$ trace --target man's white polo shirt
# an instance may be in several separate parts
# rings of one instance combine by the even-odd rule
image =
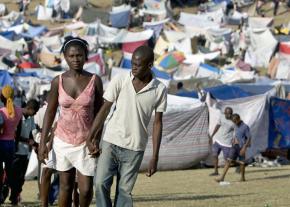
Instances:
[[[107,124],[103,138],[103,140],[118,146],[124,148],[136,151],[144,151],[146,147],[148,139],[147,127],[149,123],[153,111],[160,112],[165,112],[167,104],[167,91],[165,86],[158,80],[154,77],[143,89],[136,93],[132,81],[135,77],[131,74],[123,74],[116,77],[111,81],[103,96],[105,100],[116,103],[115,109]]]

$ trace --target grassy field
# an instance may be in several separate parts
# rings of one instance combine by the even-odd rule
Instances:
[[[140,174],[133,192],[133,196],[136,207],[190,207],[194,206],[199,207],[228,207],[232,206],[241,207],[290,207],[290,202],[289,198],[290,190],[290,165],[277,168],[262,168],[250,167],[246,168],[246,182],[238,182],[240,176],[234,172],[234,168],[230,169],[226,180],[230,182],[230,185],[222,186],[215,182],[213,177],[208,176],[212,171],[212,169],[200,169],[179,171],[159,172],[151,178],[147,178],[144,174]],[[36,181],[26,181],[22,195],[22,203],[26,206],[38,206],[38,201],[36,201],[37,189],[37,185]],[[91,206],[95,206],[93,203]]]

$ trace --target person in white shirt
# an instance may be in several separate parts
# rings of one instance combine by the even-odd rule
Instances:
[[[214,164],[214,172],[209,175],[214,176],[220,175],[218,173],[218,157],[221,151],[223,152],[224,159],[226,160],[228,159],[230,155],[230,151],[232,146],[232,142],[234,130],[234,124],[232,121],[232,116],[233,112],[232,108],[228,107],[226,107],[224,111],[224,115],[221,115],[219,120],[211,136],[210,137],[210,142],[212,146],[212,152]],[[213,143],[213,137],[215,138]]]
[[[152,49],[146,46],[141,46],[134,51],[132,59],[132,70],[130,74],[120,75],[114,78],[110,83],[103,96],[105,102],[97,115],[95,119],[87,140],[87,145],[91,153],[95,155],[100,152],[99,146],[100,136],[104,122],[114,102],[116,103],[115,109],[106,126],[103,137],[102,150],[98,161],[97,170],[95,177],[96,197],[96,202],[97,206],[106,207],[112,206],[110,195],[110,191],[113,180],[113,176],[117,174],[117,186],[114,204],[115,207],[134,206],[131,195],[138,173],[141,164],[148,139],[148,133],[147,128],[153,112],[155,110],[152,139],[153,141],[153,152],[146,176],[151,177],[157,170],[158,159],[162,133],[162,116],[166,109],[167,101],[167,91],[165,86],[155,78],[151,70],[154,59],[154,54]]]

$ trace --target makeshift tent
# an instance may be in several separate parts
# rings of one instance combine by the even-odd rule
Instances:
[[[277,41],[273,36],[270,30],[268,29],[265,29],[256,31],[251,30],[250,35],[251,42],[249,48],[246,53],[245,60],[245,62],[249,64],[253,67],[268,67],[270,60],[271,57],[276,47],[278,42]]]
[[[252,136],[251,146],[247,149],[246,158],[250,158],[266,149],[268,145],[268,132],[269,122],[268,101],[269,97],[276,93],[275,91],[270,91],[265,94],[247,97],[231,99],[229,100],[218,100],[212,99],[208,94],[206,103],[209,107],[209,131],[211,135],[215,127],[218,119],[225,107],[232,107],[234,113],[238,113],[243,121],[250,127],[250,131]]]
[[[202,15],[196,15],[182,12],[180,13],[180,17],[178,21],[181,25],[187,26],[201,29],[218,28],[219,28],[219,24],[211,20],[214,20],[214,17],[211,18],[213,19],[209,19],[208,16]]]
[[[38,5],[37,8],[37,20],[50,20],[52,18],[53,12],[53,8],[45,7],[41,5]]]
[[[215,78],[217,79],[220,75],[223,72],[218,68],[214,67],[210,65],[201,63],[198,70],[196,77],[200,78],[204,77]]]
[[[207,156],[209,152],[208,131],[208,111],[206,106],[201,104],[199,101],[181,97],[177,97],[168,95],[168,107],[167,111],[163,116],[163,127],[162,140],[159,154],[158,169],[161,170],[168,170],[187,169],[194,166]],[[147,147],[145,151],[143,161],[141,167],[141,171],[147,170],[147,168],[152,157],[152,130],[154,117],[153,117],[148,127],[149,137]],[[194,104],[198,106],[193,108]]]
[[[146,8],[141,11],[146,15],[144,16],[149,15],[151,16],[149,17],[153,17],[153,20],[158,21],[165,19],[167,14],[166,5],[166,0],[145,0],[144,3],[145,7]]]
[[[166,20],[162,20],[157,22],[143,22],[143,26],[145,30],[150,29],[154,31],[154,39],[157,39],[159,36],[164,27],[164,24],[170,20],[168,19],[164,19]]]
[[[4,32],[0,32],[0,36],[4,36],[3,37],[12,41],[15,39],[16,33],[13,31],[6,31]]]
[[[26,25],[24,26],[29,28],[24,32],[21,33],[22,36],[28,38],[33,38],[42,34],[46,31],[47,31],[47,28],[44,26],[37,26],[35,27],[30,25]]]
[[[174,80],[181,80],[190,79],[196,76],[196,75],[198,71],[199,63],[197,64],[181,64],[178,68],[178,69],[173,75]]]
[[[112,26],[118,28],[123,28],[128,26],[130,22],[130,16],[131,10],[130,5],[129,7],[125,7],[121,9],[114,10],[111,12],[110,13],[110,21]]]
[[[250,28],[258,30],[260,29],[264,29],[270,26],[273,22],[273,18],[257,17],[249,17],[248,19],[248,23]]]
[[[255,72],[253,71],[244,71],[233,69],[235,70],[223,70],[223,74],[222,74],[220,79],[223,83],[227,83],[244,82],[251,82],[255,80]]]
[[[1,36],[0,37],[0,48],[2,48],[14,51],[19,50],[17,51],[22,51],[23,49],[23,48],[27,47],[27,44],[24,39],[22,39],[15,41],[11,41]]]
[[[237,98],[246,97],[253,95],[253,94],[250,93],[245,91],[240,88],[235,86],[225,85],[221,85],[217,86],[204,88],[205,91],[211,94],[211,97],[216,99],[223,100],[228,100]],[[196,98],[198,97],[196,91],[185,91],[181,93],[178,93],[178,96],[189,97]]]

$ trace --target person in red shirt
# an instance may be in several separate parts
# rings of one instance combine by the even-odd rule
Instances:
[[[4,107],[0,108],[0,114],[3,120],[1,127],[2,128],[0,136],[0,179],[1,180],[0,185],[0,204],[4,203],[4,198],[2,192],[3,188],[3,184],[2,182],[4,174],[3,163],[5,163],[6,174],[8,181],[9,186],[11,182],[11,168],[13,160],[13,156],[15,152],[15,133],[20,120],[22,116],[22,109],[15,106],[13,101],[14,97],[14,91],[12,87],[7,85],[2,88],[0,97],[2,102],[4,103]]]

